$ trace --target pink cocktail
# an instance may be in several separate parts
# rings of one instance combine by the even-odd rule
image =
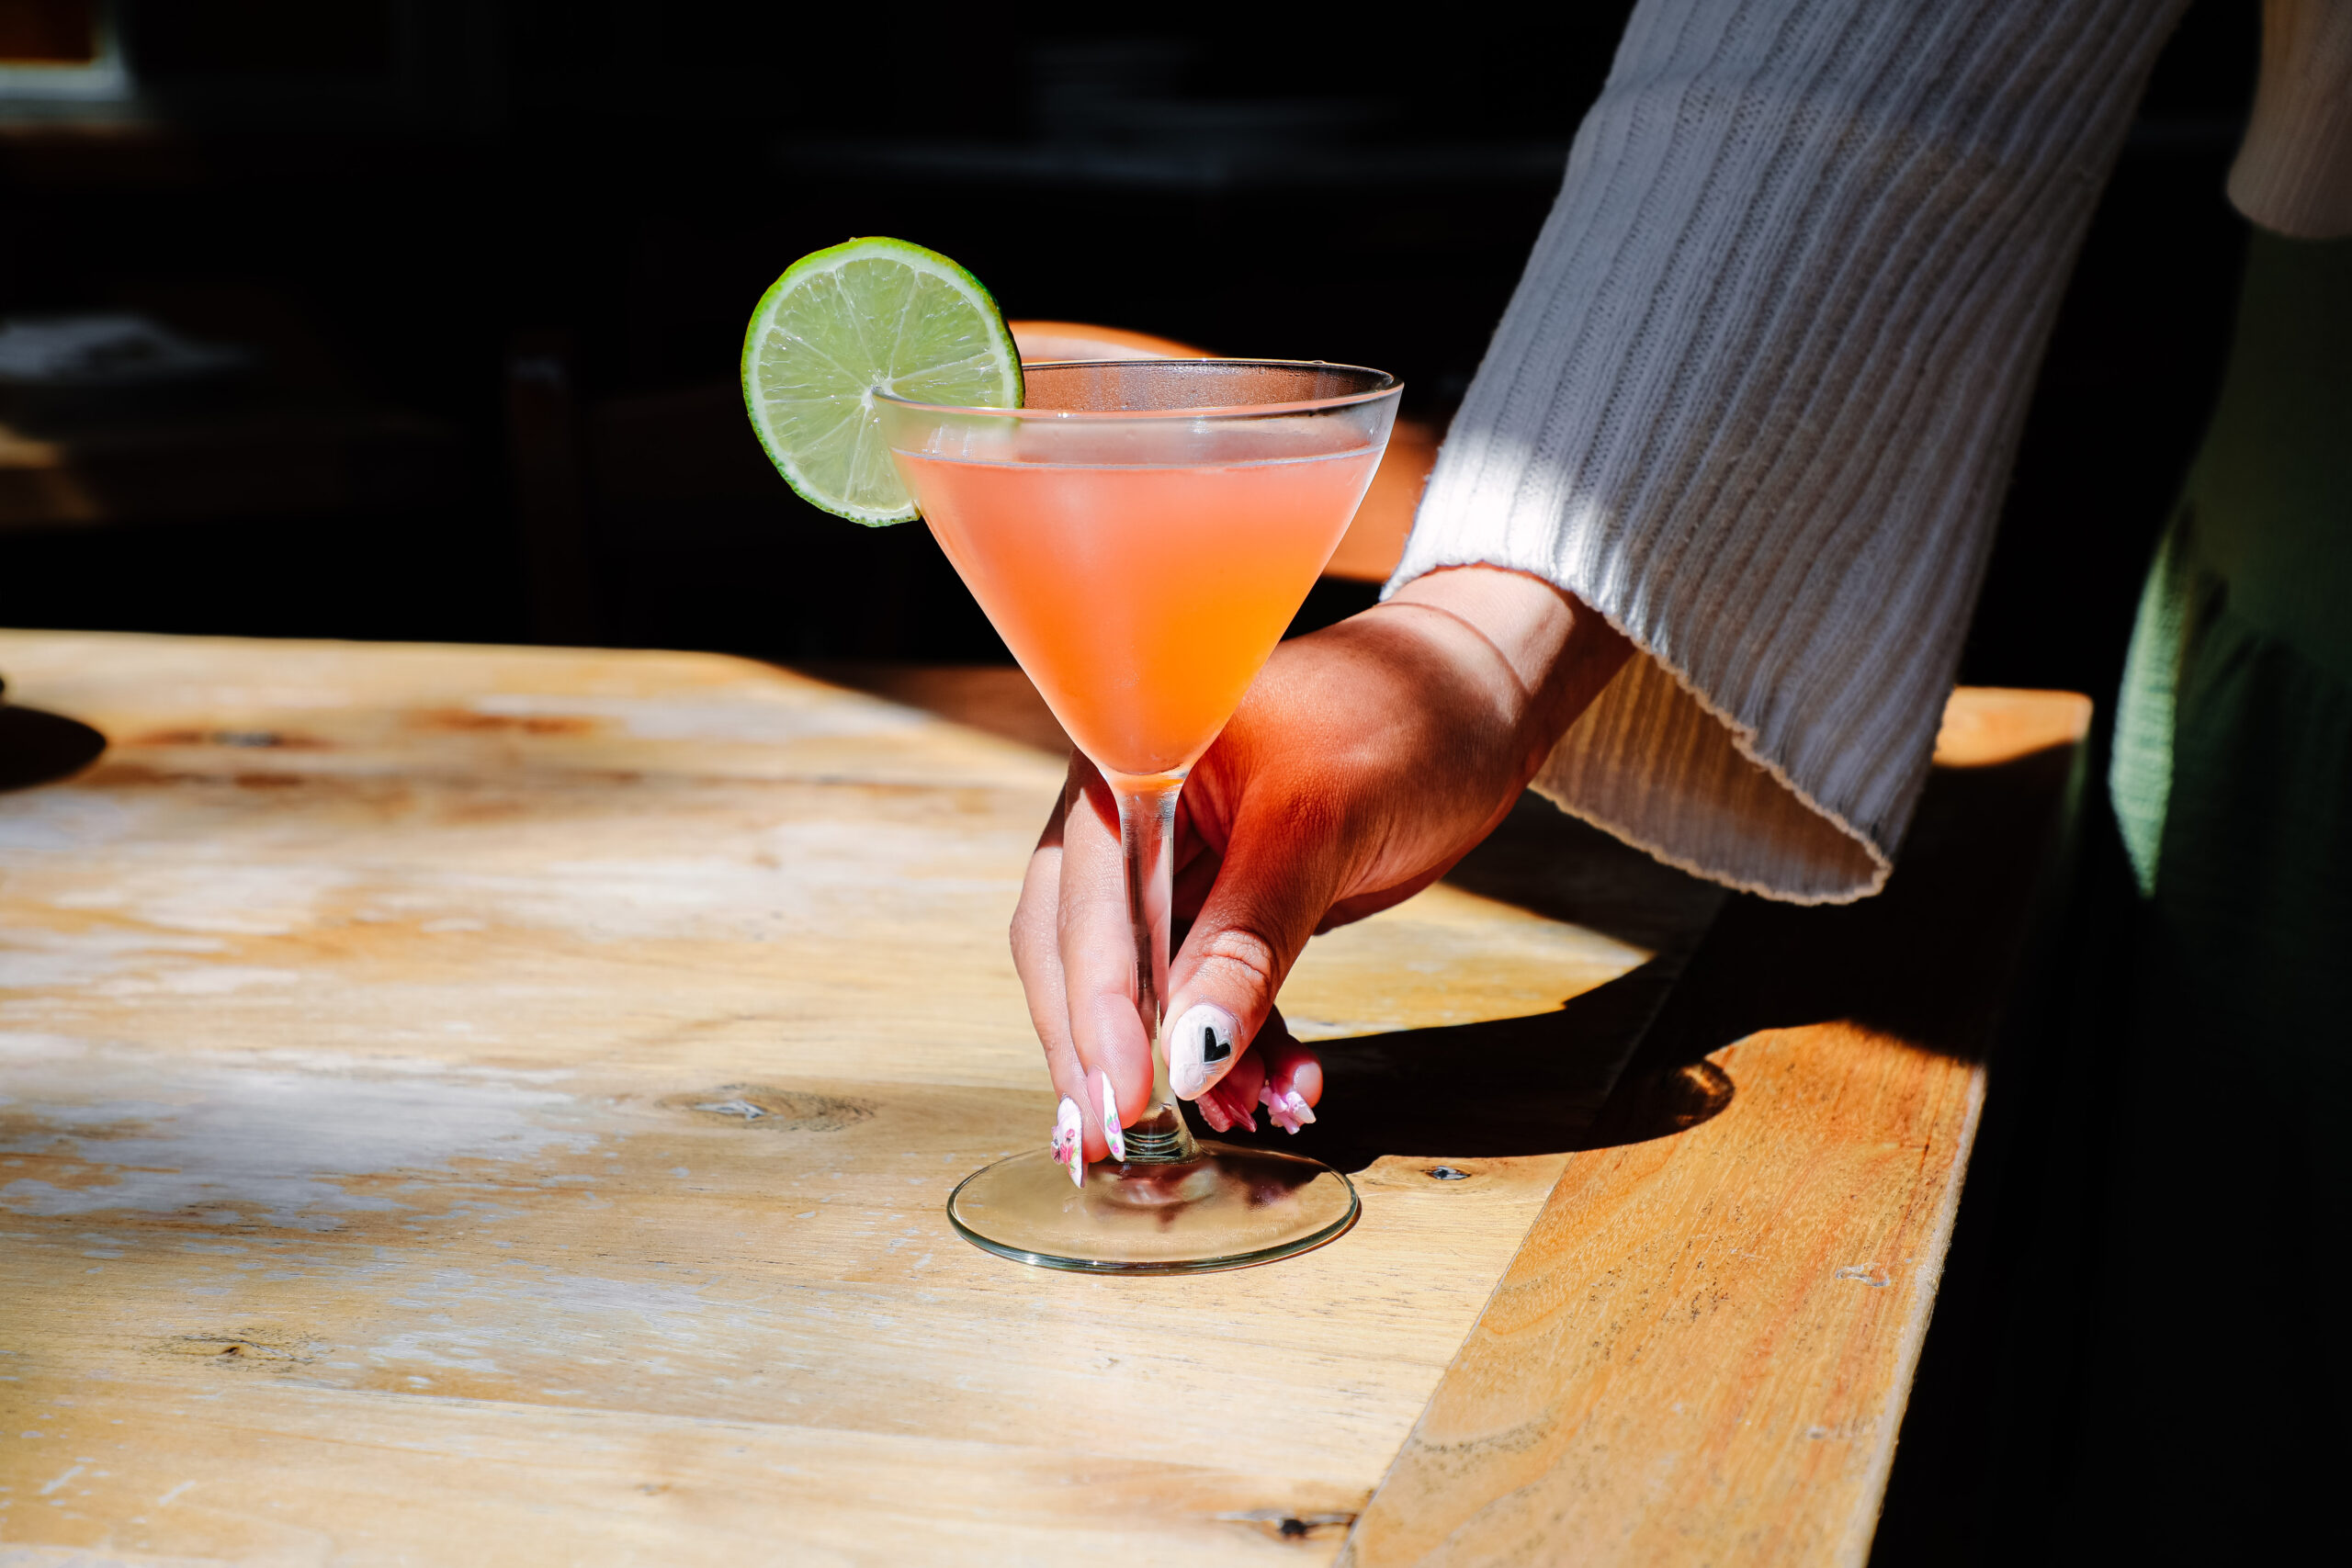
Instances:
[[[941,546],[1078,745],[1110,775],[1142,778],[1179,775],[1206,749],[1230,716],[1343,535],[1380,457],[1351,432],[1308,426],[1200,444],[1193,466],[1155,467],[959,459],[902,455],[898,462]]]

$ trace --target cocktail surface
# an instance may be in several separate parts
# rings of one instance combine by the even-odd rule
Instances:
[[[1172,774],[1196,761],[1231,716],[1342,536],[1379,461],[1379,446],[1303,422],[1266,422],[1258,428],[1199,437],[1180,465],[1075,461],[1072,456],[1118,457],[1112,432],[1100,453],[1078,454],[1060,442],[1052,462],[1024,461],[1018,446],[984,459],[893,454],[943,549],[1078,745],[1107,773],[1142,777]]]

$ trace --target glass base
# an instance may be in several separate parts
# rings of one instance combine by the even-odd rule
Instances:
[[[1042,1148],[1005,1159],[966,1177],[948,1200],[947,1214],[959,1234],[978,1247],[1015,1261],[1046,1268],[1104,1274],[1168,1274],[1237,1269],[1288,1257],[1335,1240],[1354,1224],[1361,1207],[1352,1185],[1341,1172],[1304,1156],[1204,1142],[1193,1158],[1166,1162],[1103,1161],[1088,1168],[1083,1187],[1073,1185],[1066,1168]]]

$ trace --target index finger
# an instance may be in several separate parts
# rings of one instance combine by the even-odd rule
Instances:
[[[1102,1157],[1097,1150],[1124,1156],[1123,1129],[1149,1107],[1153,1078],[1150,1040],[1138,1010],[1136,955],[1116,803],[1102,775],[1081,757],[1073,757],[1070,799],[1064,819],[1057,925],[1066,1011],[1083,1089],[1076,1097],[1083,1112],[1089,1159]]]

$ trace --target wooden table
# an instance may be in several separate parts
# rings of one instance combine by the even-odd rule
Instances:
[[[106,753],[76,775],[0,797],[0,1562],[1253,1562],[1859,1561],[1866,1550],[1984,1089],[1981,1057],[2083,717],[2079,698],[1962,693],[1913,863],[1875,907],[1787,912],[1721,899],[1539,806],[1526,806],[1447,886],[1316,944],[1283,994],[1294,1023],[1333,1043],[1324,1120],[1299,1141],[1355,1170],[1365,1215],[1339,1244],[1274,1267],[1185,1279],[1083,1279],[1007,1265],[956,1240],[941,1204],[967,1170],[1046,1136],[1052,1108],[1001,934],[1059,770],[1047,722],[1011,672],[840,672],[904,702],[722,657],[0,633],[9,698],[103,731]]]

